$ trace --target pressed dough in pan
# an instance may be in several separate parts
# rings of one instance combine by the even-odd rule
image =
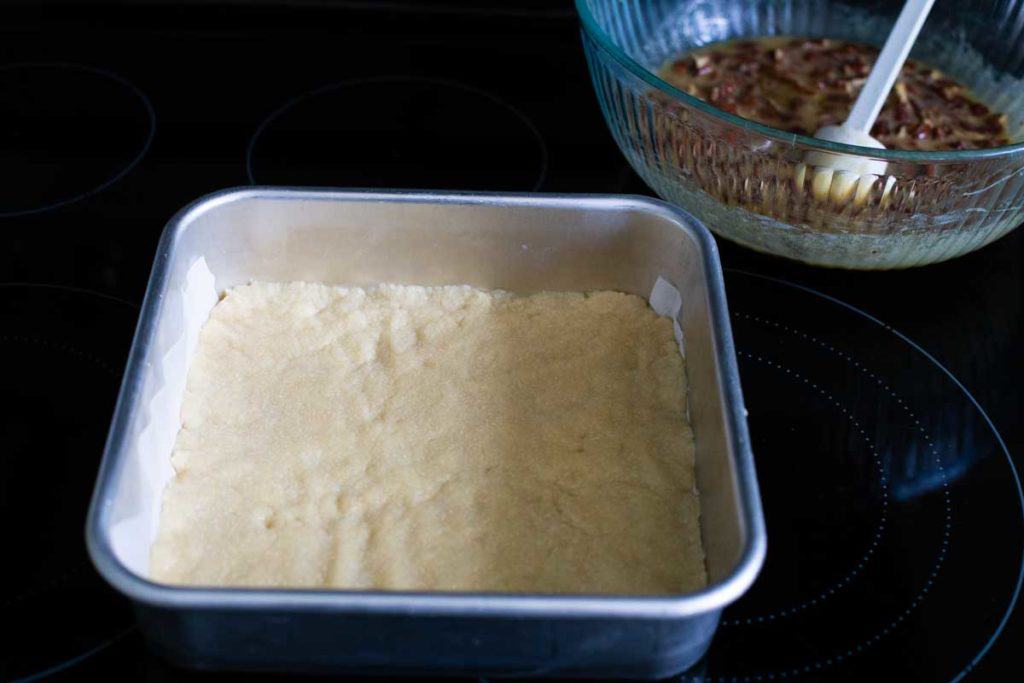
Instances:
[[[464,287],[379,286],[368,290],[301,283],[255,284],[230,289],[203,327],[189,374],[173,461],[176,474],[164,492],[158,535],[151,552],[151,575],[157,581],[191,585],[313,587],[574,593],[663,594],[695,590],[706,584],[694,482],[692,437],[686,421],[683,364],[668,318],[659,318],[640,297],[615,293],[546,293],[525,297]]]

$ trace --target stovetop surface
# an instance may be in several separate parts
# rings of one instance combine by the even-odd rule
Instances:
[[[158,235],[175,210],[203,194],[233,185],[263,184],[652,194],[627,165],[604,126],[587,75],[574,14],[567,1],[490,4],[373,2],[74,5],[14,6],[0,29],[0,246],[0,346],[5,381],[3,507],[10,552],[3,607],[7,636],[2,677],[17,679],[48,677],[167,680],[230,677],[179,671],[146,651],[127,604],[98,578],[84,553],[84,517]],[[711,651],[683,680],[728,681],[867,679],[1004,680],[1014,672],[1024,624],[1019,598],[1024,557],[1022,386],[1024,232],[1018,231],[978,252],[945,264],[901,272],[862,273],[814,268],[751,252],[719,239],[769,536],[768,560],[754,588],[725,614]]]

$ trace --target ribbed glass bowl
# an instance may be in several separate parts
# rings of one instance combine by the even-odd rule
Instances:
[[[600,106],[614,138],[634,169],[659,195],[691,212],[719,235],[756,249],[820,265],[865,269],[903,268],[945,260],[975,250],[1009,232],[1024,219],[1024,22],[1024,0],[939,0],[933,9],[911,54],[967,84],[984,103],[1008,116],[1012,145],[984,150],[928,152],[881,150],[837,144],[785,132],[726,113],[673,87],[655,75],[668,59],[708,43],[734,38],[768,36],[827,37],[880,45],[903,3],[882,0],[577,0],[585,51]],[[886,176],[876,180],[864,202],[822,200],[810,191],[811,173],[798,173],[808,151],[831,151],[886,160]]]

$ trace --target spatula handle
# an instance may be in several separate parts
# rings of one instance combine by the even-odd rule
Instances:
[[[865,133],[869,132],[883,105],[926,19],[935,0],[907,0],[903,7],[876,61],[845,122],[845,126]]]

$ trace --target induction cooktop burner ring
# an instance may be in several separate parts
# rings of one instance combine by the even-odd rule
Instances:
[[[105,317],[95,319],[133,326],[139,308],[137,304],[104,292],[60,284],[21,282],[1,282],[0,287],[4,302],[17,302],[8,314],[19,317],[21,310],[28,312],[25,318],[10,317],[28,324],[15,326],[17,333],[0,335],[0,341],[16,349],[27,349],[48,364],[59,358],[59,367],[86,369],[87,375],[77,376],[87,395],[94,396],[100,381],[115,395],[121,372],[117,359],[121,357],[107,339],[90,336],[105,327],[90,330],[84,340],[73,335],[83,329],[62,315],[70,312],[88,317],[86,312],[94,307]],[[34,681],[51,677],[82,662],[107,649],[135,630],[136,626],[125,606],[119,606],[100,619],[88,615],[62,620],[61,627],[38,625],[35,620],[19,627],[29,640],[47,633],[50,637],[50,650],[57,641],[65,648],[42,652],[44,660],[31,647],[26,659],[9,658],[9,675],[22,677],[13,680]],[[54,559],[60,569],[29,583],[17,583],[19,590],[3,598],[3,608],[18,618],[67,597],[52,597],[71,595],[89,605],[104,599],[94,591],[109,593],[110,589],[95,572],[90,572],[91,564],[82,542],[80,552],[72,549]],[[78,507],[78,502],[61,495],[60,500],[65,509],[61,516],[68,517],[67,505]],[[65,531],[80,539],[82,535],[71,516],[71,523]],[[102,449],[102,441],[97,440],[89,451],[98,459]],[[50,325],[50,315],[63,322]],[[24,367],[25,358],[13,361]],[[54,490],[65,491],[57,481]],[[105,430],[104,425],[97,422],[97,430]],[[73,458],[83,462],[92,458]],[[86,495],[91,486],[86,482]]]
[[[137,624],[132,624],[109,638],[86,651],[49,667],[20,678],[12,679],[12,683],[32,683],[36,681],[45,680],[77,665],[100,653],[118,643],[137,629]]]
[[[91,289],[58,283],[42,283],[22,281],[9,281],[5,282],[0,282],[0,288],[26,288],[49,289],[57,290],[97,297],[127,306],[138,312],[141,308],[139,304],[111,294]]]
[[[809,287],[778,278],[735,268],[725,268],[726,272],[771,282],[803,292],[841,307],[852,313],[865,319],[893,335],[946,376],[975,409],[994,437],[1000,451],[1009,467],[1021,515],[1024,520],[1024,489],[1020,474],[1003,437],[988,414],[974,396],[954,374],[923,347],[889,324],[849,303]],[[1002,615],[989,637],[978,651],[952,680],[959,681],[978,665],[1000,637],[1010,619],[1019,600],[1024,586],[1024,553],[1022,553],[1016,580]],[[840,658],[827,658],[793,670],[739,677],[720,676],[718,680],[755,681],[813,672],[839,662]],[[846,355],[847,360],[872,377],[881,387],[892,394],[893,390],[882,379],[865,368],[854,359]],[[906,618],[912,610],[913,606],[903,613],[888,627],[868,641],[870,645]],[[714,676],[689,676],[684,674],[681,680],[704,681],[717,680]],[[865,648],[865,644],[853,648],[849,654],[854,654]],[[893,394],[900,405],[912,415],[908,406]],[[917,429],[924,430],[919,420],[913,416]],[[935,455],[934,443],[929,439],[929,445]]]
[[[41,337],[16,334],[0,334],[0,342],[12,342],[18,344],[39,346],[86,361],[115,379],[119,379],[120,373],[111,364],[96,356],[64,342],[57,342]],[[89,567],[89,559],[83,556],[75,565],[56,576],[47,579],[40,585],[31,587],[26,591],[4,599],[2,604],[5,609],[62,585]],[[87,290],[74,289],[81,293],[93,294]],[[120,301],[113,297],[109,297],[114,301]]]
[[[933,586],[948,552],[951,517],[948,492],[944,490],[946,509],[943,536],[936,559],[925,582],[906,607],[880,629],[842,652],[791,669],[740,676],[716,676],[684,677],[684,680],[703,681],[707,683],[714,681],[737,681],[745,683],[799,675],[826,669],[853,657],[879,642],[904,622],[922,602]],[[840,408],[857,428],[864,439],[868,437],[860,424],[824,389],[800,374],[780,364],[752,353],[737,349],[738,355],[766,365],[802,382]],[[823,600],[816,598],[787,611],[777,611],[767,616],[733,620],[723,623],[723,625],[761,625],[782,616],[789,616],[803,609],[820,604]],[[847,576],[851,579],[862,569],[867,557]],[[822,593],[826,598],[831,597],[835,592],[831,587]],[[872,552],[880,537],[876,537]],[[872,455],[877,455],[873,448]],[[842,587],[836,584],[833,588]],[[887,490],[882,494],[887,496]]]
[[[257,145],[269,127],[284,114],[298,105],[322,95],[346,88],[361,85],[395,83],[407,83],[456,89],[484,99],[510,113],[527,129],[537,144],[540,160],[537,176],[528,191],[537,191],[542,187],[547,177],[549,162],[549,153],[543,135],[530,118],[517,107],[487,91],[472,85],[446,78],[414,76],[384,75],[347,79],[320,86],[293,96],[275,109],[260,123],[250,139],[246,151],[246,172],[250,185],[258,185],[254,170],[254,159]]]
[[[72,69],[108,79],[128,89],[142,104],[146,115],[148,128],[145,139],[137,153],[122,167],[115,174],[99,184],[83,191],[74,192],[67,196],[44,205],[12,210],[0,210],[0,218],[16,217],[40,213],[74,204],[106,190],[121,180],[136,168],[149,151],[155,136],[157,121],[155,110],[148,96],[139,88],[124,77],[112,71],[91,65],[60,61],[31,61],[29,62],[14,62],[0,65],[0,72],[22,69]]]
[[[24,344],[35,344],[85,360],[91,363],[116,379],[120,373],[108,363],[100,358],[68,344],[62,343],[39,337],[32,337],[15,334],[0,334],[0,340],[7,340]]]
[[[809,608],[818,606],[852,583],[874,555],[881,541],[887,526],[889,510],[889,487],[883,464],[875,445],[856,417],[825,389],[801,374],[760,355],[737,349],[737,355],[781,371],[794,380],[798,380],[839,409],[841,413],[855,428],[871,453],[871,457],[880,476],[879,480],[882,490],[881,512],[870,544],[859,561],[839,579],[832,582],[813,597],[781,609],[777,609],[767,613],[736,619],[724,619],[720,622],[723,627],[744,626],[765,623],[792,616]],[[936,567],[933,576],[938,572]]]
[[[793,327],[749,313],[733,311],[733,315],[740,318],[754,321],[783,331],[813,343],[841,358],[861,373],[867,376],[892,397],[913,422],[917,430],[926,443],[941,475],[945,508],[945,515],[943,535],[944,541],[935,565],[919,596],[912,601],[912,605],[916,605],[930,589],[945,557],[952,528],[952,507],[949,489],[949,482],[944,465],[932,439],[924,428],[919,418],[902,398],[878,375],[850,355],[828,343]],[[810,605],[806,603],[788,611],[776,612],[763,617],[755,617],[739,620],[725,620],[722,625],[749,624],[769,621],[780,616],[788,616]],[[742,351],[736,351],[740,355],[745,355],[760,362],[761,357]],[[850,579],[863,568],[861,562],[850,575]],[[868,436],[858,424],[859,431],[866,440]],[[810,604],[816,604],[822,600],[820,596]],[[815,384],[805,378],[804,381],[817,388]],[[775,365],[769,360],[765,360],[769,366]],[[873,447],[869,446],[876,457],[877,453]],[[856,423],[855,419],[850,414],[848,417]],[[789,375],[789,368],[782,368]],[[839,585],[846,585],[845,578]],[[826,591],[825,594],[831,595],[833,591]]]

